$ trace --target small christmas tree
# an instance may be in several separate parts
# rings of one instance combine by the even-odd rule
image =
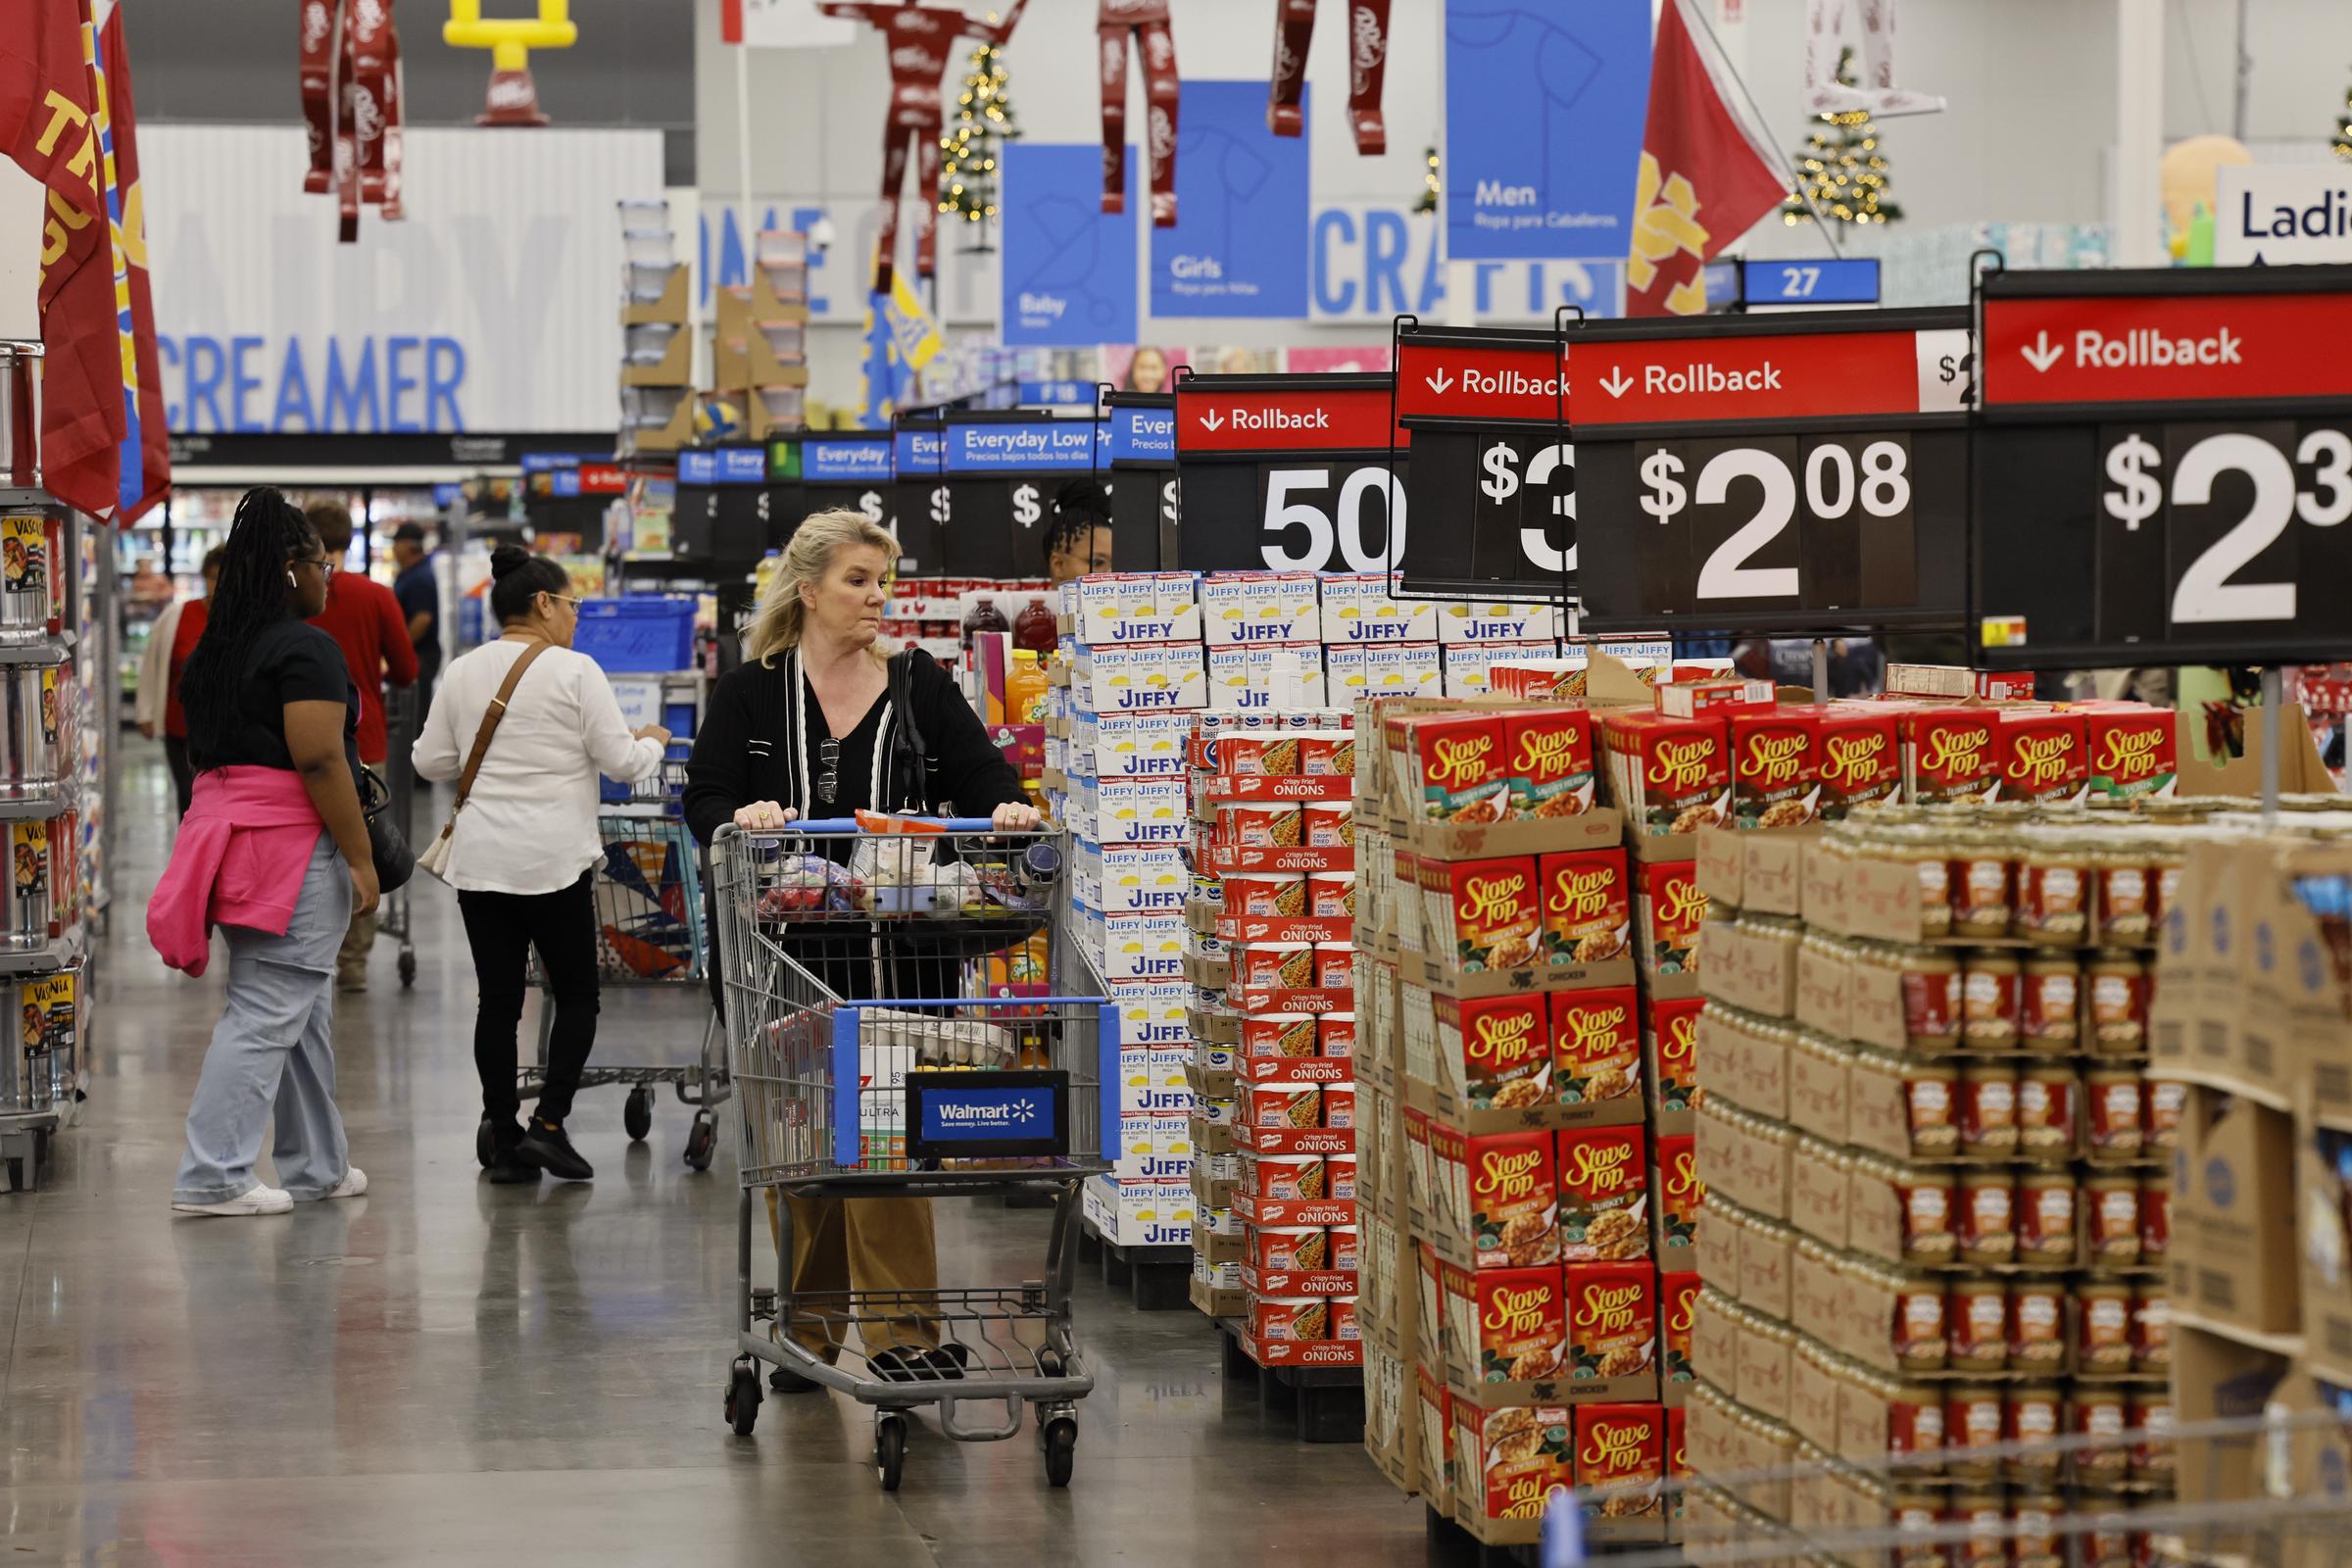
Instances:
[[[2331,144],[2331,150],[2337,159],[2352,163],[2352,89],[2347,89],[2343,107],[2337,115],[2337,128]]]
[[[1441,160],[1438,148],[1433,144],[1425,150],[1425,167],[1423,185],[1413,210],[1417,213],[1434,213],[1439,211],[1441,192]]]
[[[1020,136],[1007,93],[1007,75],[999,46],[983,40],[973,52],[958,99],[955,122],[941,143],[944,155],[938,202],[941,215],[959,215],[971,225],[976,242],[970,250],[989,251],[986,225],[998,217],[998,187],[1002,142]]]
[[[1889,167],[1879,147],[1880,134],[1867,110],[1817,115],[1820,126],[1811,133],[1808,148],[1792,155],[1801,191],[1788,198],[1782,209],[1785,223],[1791,225],[1812,220],[1815,208],[1828,219],[1853,224],[1886,223],[1902,217],[1900,206],[1886,198]],[[1855,86],[1852,48],[1841,48],[1836,80],[1842,86]]]

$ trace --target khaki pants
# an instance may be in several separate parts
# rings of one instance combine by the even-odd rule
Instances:
[[[355,912],[344,936],[338,953],[337,969],[340,983],[365,985],[367,978],[369,955],[376,937],[377,917],[374,913],[362,914]]]
[[[786,1198],[796,1222],[790,1283],[794,1294],[856,1291],[918,1292],[908,1306],[919,1307],[938,1284],[931,1200],[919,1197],[856,1200]],[[852,1325],[841,1316],[839,1301],[796,1305],[792,1337],[807,1349],[827,1362],[835,1361]],[[858,1324],[866,1355],[889,1347],[937,1348],[938,1320],[910,1311]],[[776,1189],[767,1190],[772,1234],[781,1246]]]

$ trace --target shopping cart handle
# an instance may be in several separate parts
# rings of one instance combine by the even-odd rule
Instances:
[[[856,818],[798,819],[778,829],[766,830],[770,834],[785,836],[800,834],[822,835],[856,835],[864,831]],[[993,833],[999,831],[992,818],[909,816],[904,819],[924,824],[926,829],[942,833]],[[897,835],[878,833],[867,836],[884,837],[921,837],[927,834]]]

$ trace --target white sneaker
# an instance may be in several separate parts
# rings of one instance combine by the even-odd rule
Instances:
[[[363,1197],[368,1189],[368,1177],[362,1169],[354,1165],[348,1166],[345,1177],[323,1197],[328,1200]]]
[[[172,1202],[172,1212],[193,1215],[230,1217],[278,1214],[290,1211],[294,1201],[289,1193],[263,1185],[259,1185],[238,1197],[211,1203]]]

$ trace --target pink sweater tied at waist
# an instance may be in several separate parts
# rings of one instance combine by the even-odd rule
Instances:
[[[151,943],[168,966],[200,977],[209,963],[211,932],[215,925],[235,925],[281,936],[288,929],[323,824],[297,771],[254,765],[240,765],[202,772],[196,777],[190,810],[182,821],[168,866],[147,906],[147,928]]]

